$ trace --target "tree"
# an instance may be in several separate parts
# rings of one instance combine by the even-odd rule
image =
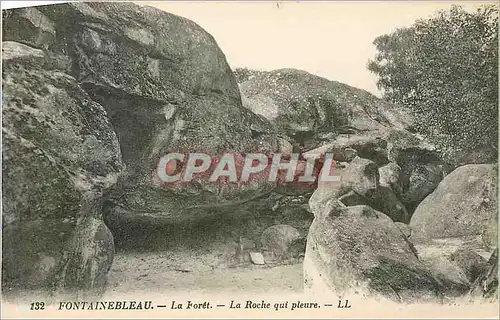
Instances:
[[[470,152],[480,150],[497,150],[498,138],[498,9],[495,5],[480,7],[476,12],[468,12],[459,6],[453,6],[450,10],[437,12],[431,19],[416,21],[411,27],[398,29],[389,35],[382,35],[374,40],[377,51],[375,58],[368,63],[368,69],[378,76],[378,86],[383,92],[386,99],[408,107],[415,113],[417,130],[426,135],[440,147],[445,150],[460,150]]]

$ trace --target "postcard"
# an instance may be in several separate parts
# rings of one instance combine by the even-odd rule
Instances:
[[[162,318],[498,318],[498,2],[386,1],[73,1],[2,2],[2,318]]]

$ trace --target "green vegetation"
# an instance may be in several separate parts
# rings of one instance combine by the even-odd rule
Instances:
[[[411,27],[398,29],[391,34],[379,36],[374,42],[377,52],[375,58],[368,63],[368,69],[378,76],[378,86],[383,92],[386,99],[410,108],[416,115],[416,129],[429,138],[444,151],[453,150],[462,154],[487,151],[496,158],[498,139],[498,6],[488,5],[470,13],[459,6],[454,6],[449,10],[437,12],[431,19],[416,21]]]

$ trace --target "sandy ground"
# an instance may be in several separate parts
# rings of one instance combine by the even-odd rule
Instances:
[[[236,293],[240,292],[251,293],[298,293],[303,291],[302,261],[295,261],[285,265],[255,265],[245,259],[241,259],[237,262],[223,253],[215,254],[208,252],[177,250],[178,251],[154,252],[120,252],[116,254],[114,262],[108,278],[108,288],[104,298],[125,294],[138,293],[136,294],[157,292],[168,293],[194,293],[199,294],[215,292]]]
[[[128,234],[115,236],[116,251],[112,267],[108,277],[108,285],[105,296],[145,292],[205,293],[209,292],[252,293],[299,293],[303,291],[303,278],[302,257],[285,262],[281,261],[266,261],[267,265],[256,265],[250,262],[249,252],[260,252],[259,248],[260,236],[265,229],[275,224],[285,223],[294,226],[305,238],[312,219],[311,214],[302,210],[288,211],[282,215],[278,214],[260,216],[256,214],[245,217],[224,216],[198,224],[175,226],[166,226],[158,228],[144,226],[140,229],[131,231],[127,230]]]
[[[188,250],[180,248],[179,250],[161,252],[157,251],[145,252],[136,252],[128,251],[116,253],[113,265],[108,275],[108,284],[102,300],[111,300],[124,297],[149,297],[157,295],[180,296],[200,295],[204,296],[208,295],[269,294],[285,295],[292,294],[301,294],[303,290],[303,265],[301,260],[296,260],[286,264],[264,265],[254,265],[247,259],[230,259],[235,257],[219,253],[207,252],[206,249]],[[49,296],[42,291],[25,291],[10,290],[6,301],[27,304],[31,301],[38,301],[42,296],[48,302],[67,300],[65,296]]]

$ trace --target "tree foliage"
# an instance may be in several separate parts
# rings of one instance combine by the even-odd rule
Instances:
[[[417,130],[425,134],[444,149],[459,149],[468,151],[491,148],[495,150],[498,143],[498,6],[482,6],[478,11],[469,12],[458,6],[453,6],[450,10],[437,12],[431,19],[416,21],[411,27],[398,29],[389,35],[382,35],[374,40],[377,51],[375,58],[368,63],[368,69],[378,76],[378,86],[384,93],[384,98],[408,107],[415,113]]]

